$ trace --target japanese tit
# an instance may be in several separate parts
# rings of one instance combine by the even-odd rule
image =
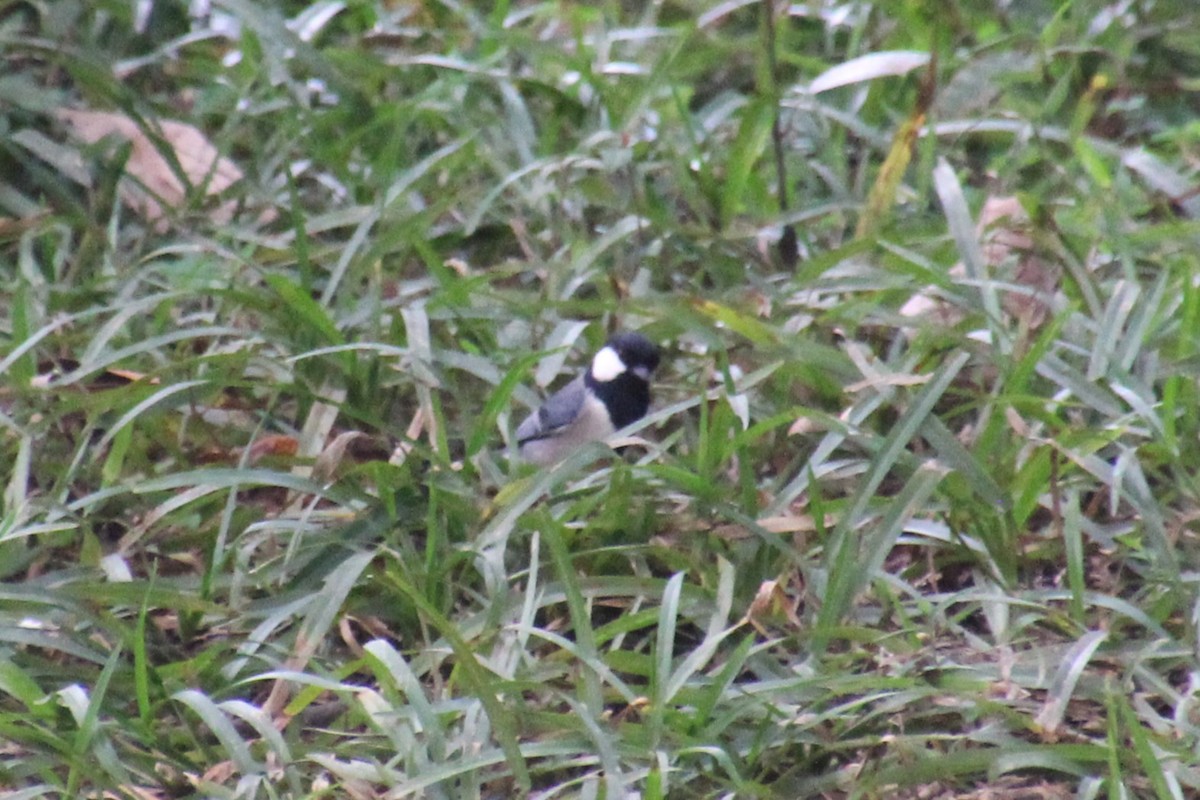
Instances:
[[[525,460],[544,466],[559,462],[584,443],[606,439],[616,431],[638,420],[646,414],[650,401],[649,379],[659,362],[658,348],[642,335],[635,333],[620,333],[611,337],[595,355],[588,369],[550,397],[517,428],[516,437],[520,454]]]

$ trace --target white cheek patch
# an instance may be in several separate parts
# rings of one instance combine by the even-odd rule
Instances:
[[[597,352],[592,362],[591,371],[593,378],[600,382],[607,382],[613,380],[626,371],[626,366],[613,347],[606,346]]]

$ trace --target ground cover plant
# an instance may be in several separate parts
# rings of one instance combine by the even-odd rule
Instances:
[[[1199,10],[1176,2],[760,3],[462,3],[0,1],[0,503],[0,784],[11,797],[430,797],[1183,798],[1200,794],[1197,321]],[[665,347],[652,410],[617,453],[598,443],[543,471],[511,460],[514,425],[614,330],[636,328]]]

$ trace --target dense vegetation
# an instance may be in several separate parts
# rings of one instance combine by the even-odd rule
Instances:
[[[1093,2],[733,3],[450,3],[48,0],[0,3],[0,482],[0,785],[17,797],[556,797],[1173,798],[1200,794],[1200,437],[1198,317],[1200,9],[1164,0]],[[653,411],[620,454],[598,444],[545,471],[511,460],[512,427],[615,329],[638,329],[664,346]]]

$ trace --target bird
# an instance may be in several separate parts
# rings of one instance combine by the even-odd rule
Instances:
[[[517,428],[516,435],[519,453],[524,460],[544,467],[559,462],[587,442],[604,440],[620,429],[644,417],[650,405],[650,377],[659,364],[659,349],[643,335],[632,332],[621,332],[612,336],[594,356],[588,368],[548,399]]]

